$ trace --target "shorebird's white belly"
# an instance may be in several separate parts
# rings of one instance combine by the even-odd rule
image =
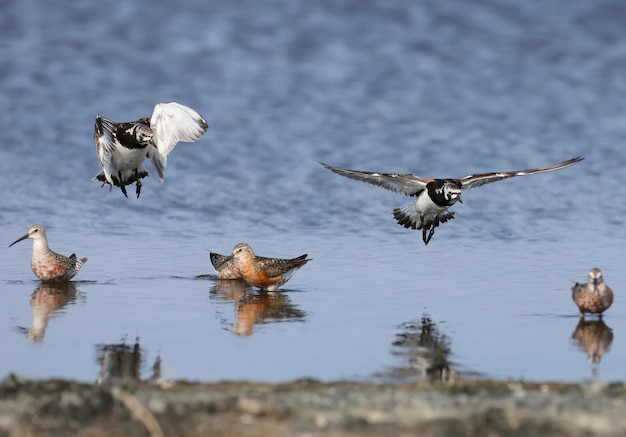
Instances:
[[[415,208],[417,212],[423,214],[424,216],[432,214],[438,214],[445,211],[448,207],[438,205],[433,202],[428,195],[427,189],[419,194],[415,203]]]
[[[146,157],[148,148],[145,147],[141,149],[129,149],[119,146],[114,151],[111,158],[112,166],[116,171],[122,171],[122,172],[135,170],[140,166]]]

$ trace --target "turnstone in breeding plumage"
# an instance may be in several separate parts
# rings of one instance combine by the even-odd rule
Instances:
[[[296,271],[308,262],[307,253],[292,259],[267,258],[256,256],[249,244],[241,243],[234,247],[232,254],[236,266],[240,273],[243,280],[250,285],[269,291],[274,291],[288,281]]]
[[[583,157],[577,157],[553,166],[531,169],[470,175],[461,179],[425,179],[409,174],[383,173],[351,170],[336,167],[320,162],[326,168],[338,174],[351,179],[362,181],[408,196],[416,197],[416,201],[401,206],[393,210],[393,214],[398,223],[406,228],[422,230],[423,242],[427,245],[439,224],[444,223],[454,218],[455,212],[448,209],[457,202],[461,202],[461,191],[509,178],[552,171],[564,168],[581,161]]]
[[[19,242],[28,238],[33,239],[33,250],[31,264],[32,271],[40,280],[48,282],[57,282],[68,281],[73,278],[87,261],[87,258],[77,259],[75,254],[70,255],[69,257],[56,253],[49,249],[45,230],[43,226],[39,225],[33,225],[28,231],[28,233],[13,242],[9,247]]]
[[[610,287],[604,283],[601,270],[597,268],[593,268],[589,273],[588,278],[588,283],[584,284],[576,283],[572,288],[572,297],[580,311],[580,317],[583,318],[585,313],[600,314],[600,315],[612,305],[614,296]]]
[[[143,162],[147,155],[157,171],[160,179],[163,183],[168,155],[179,141],[190,142],[195,141],[205,133],[208,127],[206,120],[193,109],[175,102],[168,102],[155,105],[152,115],[133,122],[118,123],[97,115],[94,135],[97,153],[103,169],[94,179],[108,185],[120,187],[124,195],[128,197],[125,186],[136,182],[136,194],[138,199],[141,189],[140,179],[150,175],[143,166]]]

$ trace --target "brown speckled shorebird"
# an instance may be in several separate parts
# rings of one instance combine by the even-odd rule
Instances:
[[[12,243],[9,247],[19,242],[28,238],[33,239],[33,251],[31,263],[31,267],[34,273],[40,280],[50,282],[57,282],[68,281],[73,278],[87,261],[87,258],[78,259],[74,253],[68,257],[57,253],[49,249],[45,230],[43,226],[39,225],[32,225],[26,234]]]
[[[233,255],[228,255],[228,256],[213,252],[210,252],[210,259],[212,264],[216,271],[218,278],[223,279],[227,279],[232,280],[241,278],[241,273],[235,262]]]
[[[600,315],[610,307],[614,298],[612,290],[604,283],[602,273],[599,268],[594,268],[589,272],[588,283],[584,284],[576,283],[572,288],[572,295],[573,299],[580,311],[580,317],[583,318],[585,313],[600,314]]]
[[[307,253],[292,259],[283,259],[259,257],[255,255],[251,247],[243,242],[234,247],[232,254],[236,267],[240,271],[242,279],[250,285],[269,291],[274,291],[288,281],[296,271],[308,262]]]

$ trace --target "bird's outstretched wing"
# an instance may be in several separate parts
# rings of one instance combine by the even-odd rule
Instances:
[[[398,193],[404,194],[408,196],[413,196],[425,189],[426,185],[430,180],[420,178],[411,174],[382,173],[378,172],[371,172],[352,170],[335,167],[318,161],[322,165],[328,169],[342,176],[352,179],[369,183],[386,189]]]
[[[490,183],[513,177],[528,175],[552,171],[565,168],[583,160],[585,158],[577,157],[552,166],[530,169],[504,172],[486,173],[466,176],[460,180],[463,189],[469,189],[481,186]]]
[[[209,127],[206,120],[197,112],[191,108],[174,102],[156,104],[149,122],[154,134],[153,139],[156,149],[149,149],[148,156],[157,170],[162,182],[164,178],[164,171],[167,164],[167,156],[179,141],[190,142],[195,141],[203,135]]]
[[[94,137],[96,145],[97,154],[103,168],[104,177],[109,184],[114,185],[111,176],[113,170],[112,165],[112,155],[116,147],[116,139],[115,134],[117,127],[117,123],[98,115],[96,118],[94,129]]]

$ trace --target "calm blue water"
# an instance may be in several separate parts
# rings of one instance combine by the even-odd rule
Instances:
[[[149,4],[79,1],[56,5],[26,0],[0,2],[0,226],[4,249],[0,249],[0,376],[13,372],[33,378],[62,377],[90,381],[119,377],[149,379],[155,375],[166,379],[283,381],[301,377],[397,381],[424,378],[486,377],[576,381],[592,378],[626,381],[626,331],[624,219],[621,184],[626,163],[626,37],[626,7],[620,1],[515,3],[502,1],[390,2],[330,1],[306,2],[156,1]],[[100,170],[92,138],[96,113],[122,122],[150,115],[155,103],[174,100],[195,108],[209,121],[210,129],[196,144],[179,144],[170,156],[164,184],[155,175],[145,180],[141,199],[128,199],[89,180]],[[578,155],[586,156],[583,162],[563,171],[506,181],[467,192],[455,220],[440,227],[428,247],[421,244],[421,234],[396,226],[390,210],[408,201],[402,196],[334,175],[315,161],[364,170],[409,172],[426,177],[462,177],[468,174],[553,164]],[[279,293],[269,294],[213,279],[207,249],[227,253],[239,242],[248,242],[261,256],[294,257],[307,252],[312,259]],[[72,286],[59,290],[42,287],[30,270],[31,241],[6,248],[35,222],[46,226],[52,250],[90,258]],[[597,265],[616,293],[616,301],[600,324],[579,327],[569,288]],[[589,363],[587,356],[593,350],[602,355],[599,363]]]

